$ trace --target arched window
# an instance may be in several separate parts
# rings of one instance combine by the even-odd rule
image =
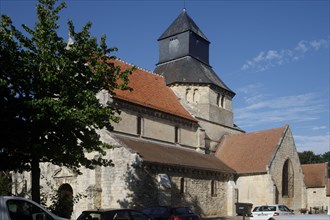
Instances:
[[[221,97],[219,93],[218,92],[216,102],[217,106],[221,107],[220,106],[220,99]]]
[[[287,197],[293,197],[294,193],[294,176],[293,167],[291,162],[288,158],[288,160],[286,160],[283,166],[282,175],[282,196]]]
[[[188,102],[192,101],[191,100],[191,89],[189,88],[186,89],[185,100]]]
[[[194,89],[193,94],[193,103],[198,103],[200,98],[199,95],[198,89]]]
[[[223,96],[225,95],[221,96],[220,105],[220,107],[224,108],[225,106],[225,96]]]
[[[73,200],[73,191],[72,187],[68,184],[64,184],[60,186],[58,190],[58,200],[55,206],[54,214],[60,214],[64,217],[67,218],[71,218],[71,217],[73,210],[74,201]]]
[[[217,99],[216,100],[217,106],[222,107],[220,108],[225,108],[225,95],[222,95],[218,93],[217,95]]]

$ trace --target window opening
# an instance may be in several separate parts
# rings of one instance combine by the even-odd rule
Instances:
[[[291,197],[293,197],[294,191],[294,176],[292,164],[290,160],[289,159],[284,163],[283,167],[282,176],[282,196]]]
[[[175,135],[174,140],[175,138],[174,142],[177,143],[181,142],[180,141],[180,131],[179,133],[180,130],[178,126],[175,126]]]
[[[217,196],[217,182],[214,180],[212,180],[211,183],[211,196]]]
[[[184,194],[185,192],[185,179],[184,178],[180,178],[180,194]]]
[[[138,135],[142,135],[142,131],[143,123],[142,117],[138,116],[137,119],[137,133]]]
[[[225,106],[224,107],[225,103],[225,96],[223,96],[225,95],[221,96],[221,101],[220,105],[223,109]]]

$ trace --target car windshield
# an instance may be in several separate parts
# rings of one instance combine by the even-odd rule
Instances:
[[[269,211],[273,212],[276,211],[276,206],[262,206],[258,207],[254,207],[256,208],[252,211],[257,212],[265,212]]]

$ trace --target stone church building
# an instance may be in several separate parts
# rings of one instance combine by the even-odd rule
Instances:
[[[291,209],[297,210],[307,206],[307,195],[303,174],[292,134],[288,125],[263,131],[248,133],[234,124],[232,104],[235,94],[219,77],[209,64],[209,40],[184,9],[159,38],[159,61],[153,73],[139,68],[130,75],[130,86],[134,91],[116,91],[116,96],[110,96],[105,90],[97,94],[101,102],[107,105],[118,107],[121,111],[121,121],[114,125],[114,131],[102,130],[98,131],[102,140],[114,146],[105,157],[113,160],[114,167],[98,167],[94,170],[82,169],[82,175],[78,175],[67,168],[46,164],[41,165],[43,193],[49,193],[51,188],[70,191],[74,196],[79,194],[86,195],[73,208],[73,220],[84,210],[94,208],[125,207],[140,208],[153,205],[173,205],[188,206],[203,216],[229,216],[236,215],[234,203],[241,202],[255,205],[280,203],[288,205]],[[29,174],[15,176],[15,193],[19,194],[24,190],[30,189]],[[110,60],[123,70],[132,66],[119,60]],[[89,153],[88,157],[99,157],[100,155]]]

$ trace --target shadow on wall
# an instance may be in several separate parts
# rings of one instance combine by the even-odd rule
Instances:
[[[196,213],[203,215],[202,210],[199,204],[197,197],[185,192],[182,192],[182,190],[168,178],[168,181],[164,180],[164,174],[159,174],[159,171],[154,170],[150,167],[142,166],[132,168],[127,167],[129,171],[126,175],[125,181],[126,185],[126,190],[129,191],[128,195],[124,198],[117,201],[122,208],[128,208],[141,209],[147,207],[160,205],[183,206],[189,207]]]

